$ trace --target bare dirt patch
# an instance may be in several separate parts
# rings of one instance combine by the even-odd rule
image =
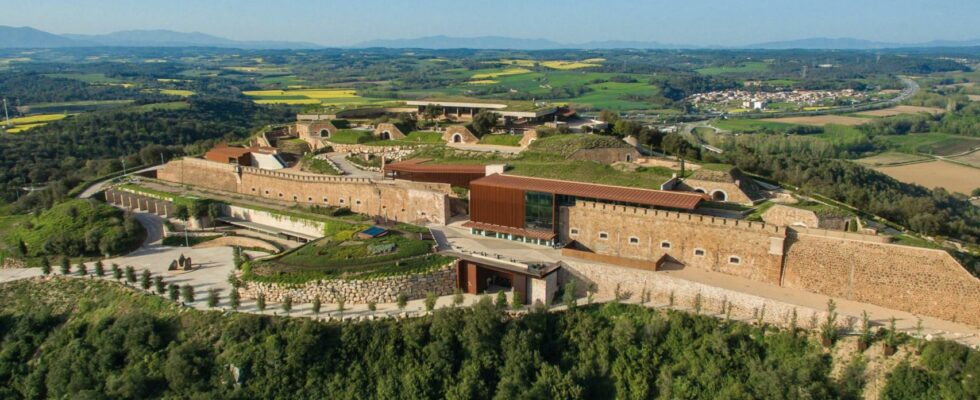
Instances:
[[[951,158],[952,159],[964,163],[972,165],[980,169],[980,150],[965,155]]]
[[[927,161],[931,157],[895,152],[885,152],[877,155],[856,160],[856,162],[866,165],[873,166],[882,166],[904,164]]]
[[[844,125],[853,126],[868,123],[874,121],[873,119],[846,116],[832,115],[821,115],[819,116],[812,116],[790,117],[761,119],[764,121],[790,124],[794,124],[818,126],[824,126],[830,124]]]
[[[942,187],[952,192],[957,192],[968,194],[974,189],[980,187],[980,169],[973,168],[945,161],[934,161],[929,162],[892,166],[875,167],[875,169],[903,182],[914,183],[930,188]]]
[[[980,95],[967,95],[968,99],[972,101],[980,101]]]
[[[942,113],[945,111],[940,108],[914,106],[901,105],[885,109],[866,111],[855,114],[857,115],[881,117],[885,117],[904,114],[928,113],[933,115]]]

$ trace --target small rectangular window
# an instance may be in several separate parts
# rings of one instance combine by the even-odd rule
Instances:
[[[578,229],[577,228],[573,228],[571,229],[570,230],[570,235],[578,235],[579,233]]]
[[[637,237],[630,237],[629,239],[629,243],[632,244],[639,244],[639,238]]]
[[[604,232],[600,232],[599,235],[599,239],[608,239],[608,233]]]
[[[729,263],[732,264],[736,265],[740,264],[741,261],[739,257],[735,256],[731,256],[729,259]]]
[[[700,248],[694,250],[694,255],[697,256],[704,256],[705,254],[705,250]]]
[[[670,242],[666,241],[662,241],[664,242],[661,242],[661,248],[666,249],[670,249],[671,247],[671,246]]]

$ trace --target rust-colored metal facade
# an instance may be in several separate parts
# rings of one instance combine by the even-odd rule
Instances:
[[[471,181],[485,177],[486,166],[480,165],[429,164],[427,159],[412,159],[385,165],[385,175],[390,178],[424,182],[446,183],[455,186],[469,188]]]
[[[470,219],[475,222],[519,228],[523,228],[525,211],[524,206],[524,190],[515,188],[504,187],[490,184],[482,184],[475,180],[470,187]]]
[[[509,281],[511,286],[514,290],[516,295],[520,297],[525,304],[527,303],[528,282],[529,278],[525,275],[503,270],[487,265],[465,260],[461,260],[457,265],[457,284],[461,291],[471,294],[479,294],[484,293],[487,289],[487,282],[488,278],[492,278],[501,279]]]

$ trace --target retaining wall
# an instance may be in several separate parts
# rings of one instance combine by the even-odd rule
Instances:
[[[339,298],[343,298],[346,304],[362,304],[370,302],[383,303],[395,303],[399,294],[405,294],[409,300],[423,298],[430,292],[440,296],[449,295],[454,292],[457,278],[454,264],[450,264],[443,268],[429,273],[389,277],[367,280],[327,280],[299,285],[290,286],[271,283],[249,282],[240,290],[243,298],[256,298],[259,293],[264,293],[268,302],[281,302],[288,294],[294,303],[311,303],[315,297],[319,296],[322,303],[337,303]]]

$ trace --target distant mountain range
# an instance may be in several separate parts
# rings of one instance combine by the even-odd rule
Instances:
[[[66,34],[58,35],[27,27],[18,27],[0,26],[0,48],[46,48],[111,46],[116,47],[207,47],[257,49],[311,49],[324,47],[313,43],[280,41],[238,41],[197,32],[188,33],[165,30],[131,30],[99,35]]]
[[[484,49],[536,50],[559,49],[867,49],[980,46],[980,39],[961,41],[938,40],[920,43],[903,43],[881,42],[850,38],[812,38],[726,47],[716,46],[697,46],[646,41],[631,41],[615,40],[580,43],[563,43],[547,39],[516,38],[499,36],[457,37],[439,35],[409,39],[372,40],[345,47],[354,48]],[[275,41],[239,41],[197,32],[186,33],[167,30],[130,30],[98,35],[64,34],[58,35],[27,27],[0,26],[0,48],[46,48],[111,46],[118,47],[208,47],[254,49],[317,49],[325,46],[307,42]]]

